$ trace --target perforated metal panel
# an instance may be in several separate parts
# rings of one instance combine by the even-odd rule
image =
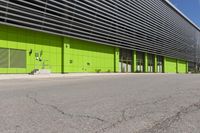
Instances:
[[[10,68],[26,68],[26,51],[22,50],[10,49]]]
[[[190,61],[199,61],[200,55],[198,54],[200,51],[198,38],[200,38],[199,29],[188,21],[176,11],[164,0],[90,0],[29,0],[0,0],[0,23],[9,25],[13,25],[50,33],[93,41],[109,45],[151,53],[159,55],[172,57],[180,59],[184,59]]]
[[[9,61],[8,56],[8,49],[2,48],[0,48],[0,68],[8,68]]]

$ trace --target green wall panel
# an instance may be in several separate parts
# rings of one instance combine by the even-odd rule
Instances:
[[[108,46],[94,43],[93,42],[81,41],[81,40],[65,38],[64,41],[64,70],[65,74],[67,72],[114,72],[115,70],[115,58],[116,60],[116,65],[119,59],[119,57],[116,58],[115,55],[120,51],[114,51],[117,50],[113,47]],[[120,54],[116,55],[119,56],[119,55]]]
[[[26,52],[26,68],[0,68],[0,73],[29,73],[34,69],[41,69],[43,65],[44,60],[45,62],[45,68],[47,69],[51,69],[52,72],[60,73],[61,71],[61,63],[62,37],[61,37],[54,35],[47,34],[45,33],[28,30],[23,29],[10,26],[0,25],[0,47],[3,48],[8,48],[25,50]],[[42,51],[42,54],[43,53],[41,57],[42,61],[40,61],[36,60],[35,53]],[[30,50],[32,50],[32,54],[28,54]]]
[[[176,59],[165,57],[164,58],[164,72],[167,73],[176,73],[177,71],[177,66]]]
[[[177,72],[180,73],[186,73],[187,71],[187,62],[182,60],[177,60]]]

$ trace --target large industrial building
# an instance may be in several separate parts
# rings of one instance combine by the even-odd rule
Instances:
[[[87,72],[129,72],[184,73],[188,72],[188,66],[191,67],[199,63],[200,41],[200,30],[196,25],[177,9],[168,1],[162,0],[29,0],[0,0],[0,73],[29,73],[35,70],[42,69],[47,69],[54,73]]]

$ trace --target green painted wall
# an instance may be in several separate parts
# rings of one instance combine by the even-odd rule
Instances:
[[[0,73],[29,73],[35,68],[41,68],[43,63],[44,60],[46,60],[45,64],[47,69],[51,69],[52,72],[61,72],[61,61],[62,37],[57,36],[29,30],[27,30],[19,28],[12,27],[10,26],[0,25],[0,47],[3,48],[10,48],[17,49],[26,50],[26,56],[27,54],[26,61],[26,68],[0,68]],[[35,55],[36,52],[40,52],[41,50],[43,54],[42,57],[41,57],[43,61],[40,61],[36,60]],[[30,50],[32,50],[32,54],[28,55]]]
[[[164,72],[167,73],[176,73],[177,72],[176,59],[165,57],[164,58]]]
[[[182,60],[177,60],[177,72],[180,73],[186,73],[187,71],[187,62]]]
[[[73,39],[65,38],[64,41],[64,71],[65,73],[70,72],[114,72],[115,70],[115,48],[113,47],[108,46],[104,45],[100,45],[95,43]],[[117,49],[117,53],[119,52]],[[116,58],[116,60],[120,60],[118,59]]]
[[[83,41],[75,39],[48,34],[34,31],[17,28],[10,26],[0,25],[0,48],[9,48],[22,50],[26,50],[26,68],[0,68],[0,73],[30,73],[34,69],[41,69],[43,65],[42,65],[45,60],[45,68],[50,70],[55,73],[68,72],[119,72],[119,48],[98,44],[91,42]],[[172,58],[164,57],[164,72],[169,73],[184,73],[188,71],[188,64],[186,61],[178,60]],[[133,50],[133,64],[132,68],[134,73],[136,70],[136,52],[137,51]],[[40,53],[42,50],[42,58],[41,56],[42,61],[36,60],[35,53]],[[147,61],[148,63],[147,53],[145,53],[145,73],[147,70]],[[157,72],[157,57],[155,54],[155,72]],[[32,50],[32,54],[28,53]]]

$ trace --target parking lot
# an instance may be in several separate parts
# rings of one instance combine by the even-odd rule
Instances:
[[[71,77],[38,78],[30,79],[18,79],[0,80],[0,133],[158,133],[200,133],[200,75],[184,74],[117,74],[115,75],[77,76]]]

